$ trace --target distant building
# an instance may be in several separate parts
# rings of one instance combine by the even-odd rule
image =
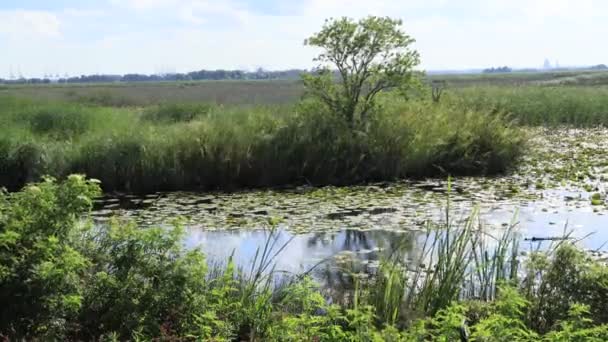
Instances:
[[[552,66],[549,60],[550,59],[545,59],[543,66],[543,69],[552,69]]]

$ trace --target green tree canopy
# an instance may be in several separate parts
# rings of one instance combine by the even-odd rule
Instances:
[[[317,74],[303,76],[304,82],[308,94],[318,98],[340,115],[352,126],[358,121],[365,122],[375,104],[376,95],[384,90],[392,88],[406,88],[411,85],[415,77],[414,67],[420,63],[419,53],[411,47],[415,40],[400,29],[403,21],[386,17],[369,16],[358,21],[345,17],[338,19],[331,18],[326,21],[321,31],[306,40],[305,45],[322,48],[322,53],[314,60],[319,63]],[[339,82],[335,82],[334,73],[336,69],[339,75]]]

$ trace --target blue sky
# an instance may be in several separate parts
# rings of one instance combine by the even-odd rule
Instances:
[[[395,0],[301,0],[297,1],[261,0],[1,0],[0,5],[0,77],[7,77],[10,72],[30,77],[53,73],[74,75],[94,73],[150,73],[222,68],[252,69],[262,67],[270,69],[309,68],[313,66],[312,59],[318,51],[302,45],[303,40],[319,29],[325,18],[340,16],[360,17],[371,14],[397,17],[404,19],[404,30],[418,40],[415,47],[421,52],[424,70],[477,68],[501,65],[517,67],[539,67],[546,57],[563,65],[586,65],[608,63],[608,46],[604,42],[608,34],[608,0]]]

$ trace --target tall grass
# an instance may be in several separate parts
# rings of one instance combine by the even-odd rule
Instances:
[[[381,322],[404,327],[423,317],[432,316],[457,301],[474,299],[489,302],[496,300],[500,285],[508,284],[517,285],[519,268],[518,243],[519,239],[516,233],[516,221],[502,231],[492,234],[485,229],[478,215],[478,211],[474,210],[463,220],[457,220],[452,217],[448,199],[448,205],[445,210],[445,220],[438,222],[428,222],[426,232],[419,242],[418,257],[413,259],[404,257],[404,252],[410,250],[409,243],[392,250],[388,256],[382,259],[377,274],[368,285],[370,304],[375,308],[377,317]]]
[[[450,100],[473,110],[507,112],[522,125],[571,125],[583,127],[587,126],[608,125],[608,87],[542,86],[524,86],[508,87],[487,86],[457,89],[453,91],[453,96]]]
[[[503,116],[452,105],[434,105],[425,101],[407,102],[396,97],[387,97],[367,127],[354,131],[334,114],[318,103],[306,102],[292,106],[249,106],[171,105],[142,109],[120,109],[70,104],[19,102],[13,99],[0,99],[10,105],[0,107],[0,119],[7,128],[0,133],[0,167],[5,171],[1,185],[14,189],[45,174],[61,177],[74,172],[85,173],[102,181],[106,190],[123,190],[139,192],[192,189],[202,190],[278,186],[292,184],[350,184],[369,181],[451,174],[460,175],[479,175],[501,173],[515,165],[523,151],[525,136]]]

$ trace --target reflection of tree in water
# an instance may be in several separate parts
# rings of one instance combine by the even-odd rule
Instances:
[[[348,230],[345,232],[345,236],[343,244],[343,250],[354,251],[363,249],[368,250],[373,248],[373,247],[368,239],[368,234],[369,232],[353,230]]]
[[[411,260],[416,234],[412,232],[400,233],[385,231],[369,231],[347,230],[337,234],[330,235],[322,233],[315,234],[307,242],[309,247],[326,247],[333,244],[341,252],[332,259],[317,269],[314,273],[315,278],[321,283],[328,298],[337,303],[346,303],[350,299],[355,287],[355,279],[364,282],[370,280],[377,270],[379,261],[389,259],[406,261]]]
[[[379,247],[389,251],[394,251],[398,246],[401,250],[403,242],[411,240],[411,233],[399,233],[387,231],[372,231],[350,230],[344,230],[338,234],[320,233],[315,233],[307,240],[307,247],[325,247],[336,244],[342,238],[341,245],[337,246],[340,251],[351,251],[355,252],[363,250],[370,250]]]

